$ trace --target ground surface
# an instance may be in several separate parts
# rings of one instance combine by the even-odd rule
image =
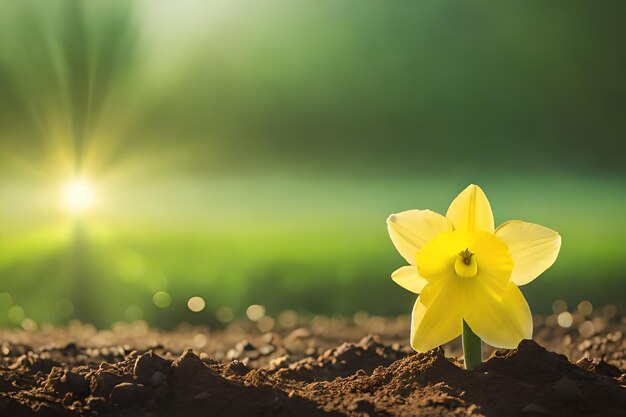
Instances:
[[[613,416],[626,416],[626,319],[613,305],[598,310],[590,317],[574,314],[572,327],[565,329],[556,324],[556,316],[536,317],[535,342],[524,340],[516,350],[491,352],[491,357],[477,371],[463,371],[458,342],[424,354],[414,354],[407,345],[409,318],[385,319],[361,315],[350,320],[317,316],[312,321],[278,320],[271,331],[262,332],[251,322],[235,322],[223,330],[182,327],[173,332],[157,332],[141,322],[114,326],[111,330],[97,331],[91,326],[74,323],[67,328],[0,332],[0,416],[190,416]]]

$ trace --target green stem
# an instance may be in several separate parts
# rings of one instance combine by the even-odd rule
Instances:
[[[481,340],[471,329],[467,323],[463,319],[463,335],[462,335],[465,369],[469,370],[473,370],[482,363],[482,355]]]

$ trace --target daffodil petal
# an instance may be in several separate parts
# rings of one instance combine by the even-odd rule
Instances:
[[[533,325],[530,309],[522,293],[514,283],[510,283],[501,296],[496,295],[486,287],[481,285],[468,285],[465,292],[466,297],[463,312],[463,317],[473,331],[477,335],[487,344],[501,348],[516,348],[521,340],[531,338]]]
[[[478,186],[472,184],[463,190],[454,200],[449,207],[446,216],[453,225],[455,230],[462,230],[472,232],[477,231],[494,232],[494,220],[492,210],[489,202],[483,190]]]
[[[557,232],[548,228],[535,224],[515,220],[504,223],[496,231],[496,236],[506,243],[509,247],[514,262],[511,280],[518,285],[524,285],[532,281],[551,266],[555,261],[559,253],[561,245],[561,237]]]
[[[418,352],[425,352],[450,341],[462,334],[462,317],[463,293],[456,289],[453,281],[450,281],[436,289],[431,283],[424,288],[424,292],[418,298],[413,308],[410,339],[412,348]],[[428,293],[428,302],[423,302],[423,297]]]
[[[474,252],[478,265],[478,273],[475,279],[495,293],[499,295],[506,289],[509,283],[514,264],[507,244],[493,234],[484,232],[475,233],[475,238],[470,249]]]
[[[452,226],[446,217],[428,210],[409,210],[396,214],[392,214],[387,221],[388,231],[392,241],[398,251],[406,260],[409,264],[414,265],[416,261],[416,255],[420,248],[424,246],[428,241],[441,232],[452,231]]]
[[[416,257],[418,269],[418,273],[423,277],[430,281],[442,278],[453,278],[457,276],[454,273],[454,262],[459,252],[469,247],[475,239],[475,235],[468,233],[467,232],[448,232],[439,234],[431,240],[418,252]]]
[[[427,280],[422,277],[418,275],[417,267],[412,265],[402,267],[393,272],[391,276],[392,280],[402,287],[414,293],[419,294],[427,283]]]

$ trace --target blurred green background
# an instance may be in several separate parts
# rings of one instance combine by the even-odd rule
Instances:
[[[562,252],[554,267],[523,290],[535,312],[547,312],[556,298],[575,306],[579,301],[622,304],[626,288],[626,168],[624,163],[626,122],[625,2],[537,1],[492,2],[339,0],[108,1],[104,2],[1,0],[0,5],[0,326],[80,320],[104,326],[117,321],[142,319],[167,328],[181,321],[214,325],[245,314],[248,305],[261,304],[271,316],[287,309],[307,314],[408,314],[415,297],[390,281],[389,274],[404,263],[387,238],[385,219],[391,213],[413,208],[428,208],[444,213],[449,203],[468,183],[479,183],[489,196],[498,223],[517,218],[557,229],[563,236]],[[69,205],[63,189],[78,178],[92,186],[93,202],[79,214]],[[190,311],[188,299],[200,296],[207,304],[201,312]]]

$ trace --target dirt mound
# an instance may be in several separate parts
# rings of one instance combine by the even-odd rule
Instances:
[[[187,350],[177,358],[168,353],[158,354],[151,350],[142,353],[111,347],[106,348],[107,358],[115,350],[114,360],[106,362],[92,351],[74,345],[58,349],[47,348],[4,357],[0,369],[0,417],[37,416],[139,416],[143,417],[178,416],[416,416],[626,416],[625,371],[598,359],[584,359],[573,365],[565,356],[548,351],[532,341],[523,341],[516,350],[498,351],[475,372],[464,371],[460,362],[446,356],[441,348],[422,354],[409,354],[379,342],[371,336],[355,343],[345,343],[322,354],[282,365],[280,360],[255,370],[239,360],[219,362],[206,355]]]
[[[476,371],[469,372],[462,369],[451,359],[445,357],[442,350],[434,350],[425,354],[415,354],[394,363],[390,367],[376,369],[371,376],[358,375],[324,384],[315,384],[313,392],[303,392],[305,397],[332,404],[332,408],[348,415],[388,415],[461,416],[474,415],[497,416],[626,416],[626,388],[619,381],[608,376],[604,372],[594,373],[583,367],[572,364],[563,356],[547,351],[532,341],[523,341],[515,351],[498,351]],[[617,368],[610,367],[610,373],[623,375]]]
[[[164,359],[150,351],[140,355],[133,351],[123,361],[113,364],[103,363],[96,369],[82,366],[68,370],[53,366],[48,375],[23,365],[24,361],[16,362],[16,369],[2,369],[2,379],[8,389],[0,395],[0,416],[191,416],[204,416],[208,413],[221,416],[271,416],[275,415],[312,416],[338,415],[323,411],[314,404],[299,396],[295,396],[262,382],[248,386],[227,376],[241,376],[245,365],[236,361],[226,364],[220,364],[212,360],[203,360],[190,350],[174,361]]]
[[[381,366],[387,366],[399,359],[404,358],[406,354],[393,349],[380,343],[372,336],[367,336],[357,343],[344,343],[336,348],[328,350],[316,358],[309,357],[296,362],[283,369],[279,369],[277,373],[278,377],[310,382],[315,381],[330,380],[355,374],[359,369],[370,375],[375,368]],[[277,365],[269,369],[275,369],[281,366]]]

